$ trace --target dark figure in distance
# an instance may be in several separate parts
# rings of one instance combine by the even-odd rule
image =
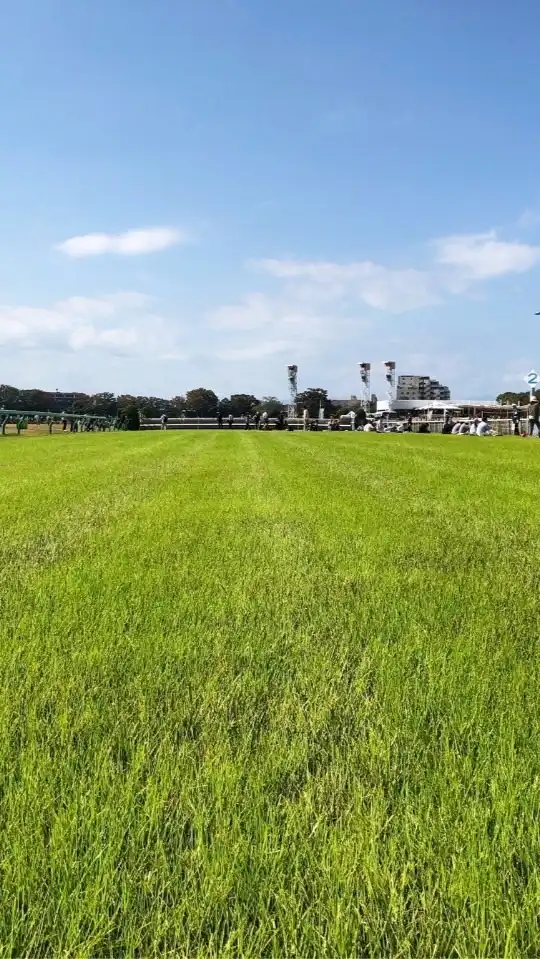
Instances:
[[[532,396],[529,405],[529,435],[533,437],[535,425],[539,439],[540,437],[539,403],[538,399],[534,396]]]
[[[223,416],[221,412],[222,411],[219,411],[217,417],[218,428],[221,429],[223,428]]]

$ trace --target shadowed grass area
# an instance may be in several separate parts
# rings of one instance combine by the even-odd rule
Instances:
[[[539,573],[536,555],[540,529],[537,495],[539,446],[517,440],[444,437],[173,431],[156,434],[69,435],[1,444],[0,715],[0,948],[2,955],[152,955],[169,951],[192,956],[538,956],[540,949]]]

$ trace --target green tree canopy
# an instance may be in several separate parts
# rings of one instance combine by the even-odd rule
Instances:
[[[219,403],[218,397],[212,390],[200,387],[186,392],[185,399],[187,409],[192,410],[199,416],[206,417],[216,415]]]
[[[284,405],[277,397],[271,396],[266,396],[259,402],[255,408],[255,412],[261,413],[265,412],[272,417],[278,416],[282,410]]]
[[[258,398],[250,394],[232,394],[227,402],[226,411],[231,413],[235,416],[241,416],[246,413],[252,413],[259,402]],[[222,412],[225,412],[224,407]]]
[[[297,395],[297,407],[299,415],[305,407],[307,409],[310,417],[314,418],[318,416],[320,407],[328,408],[329,402],[327,390],[320,388],[309,388]]]
[[[524,391],[519,393],[508,391],[498,395],[496,398],[497,402],[503,405],[510,404],[516,404],[522,406],[528,404],[530,395],[528,391]],[[536,391],[537,398],[540,398],[540,391]]]
[[[140,416],[138,407],[133,404],[122,408],[119,412],[119,420],[124,429],[131,431],[137,431],[140,427]]]

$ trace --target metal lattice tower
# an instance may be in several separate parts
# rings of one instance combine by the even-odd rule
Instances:
[[[369,412],[371,401],[371,363],[358,363],[362,385],[362,405],[367,414]]]
[[[294,364],[287,367],[288,373],[289,395],[288,418],[294,418],[297,416],[297,379],[298,369],[297,365]]]
[[[396,398],[396,364],[393,360],[384,362],[386,380],[387,382],[387,392],[389,404],[392,404]]]

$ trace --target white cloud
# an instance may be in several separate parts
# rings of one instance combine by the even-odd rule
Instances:
[[[252,261],[250,265],[279,279],[308,281],[314,286],[331,292],[333,298],[338,299],[347,296],[355,296],[371,307],[394,313],[400,313],[437,303],[440,299],[433,280],[429,273],[414,269],[393,270],[369,261],[359,261],[343,264],[333,262],[267,259],[260,261]]]
[[[306,309],[294,301],[283,298],[272,298],[260,293],[253,293],[245,296],[241,302],[233,305],[225,305],[212,312],[209,317],[209,323],[214,329],[244,331],[255,331],[268,327],[275,328],[276,326],[294,328],[305,325],[307,316]],[[309,316],[315,324],[316,316]]]
[[[540,247],[514,241],[510,242],[498,240],[494,230],[487,233],[451,236],[435,241],[436,262],[445,267],[455,268],[465,280],[475,281],[497,277],[510,273],[518,273],[527,271],[540,262]]]
[[[303,302],[321,305],[325,303],[362,304],[395,315],[439,304],[448,296],[466,292],[473,298],[482,298],[483,291],[473,287],[480,282],[513,273],[522,273],[540,264],[540,247],[516,241],[499,240],[494,230],[485,233],[457,235],[440,238],[427,245],[433,256],[425,269],[395,269],[367,260],[344,263],[323,260],[269,259],[248,262],[248,266],[286,283],[287,294],[298,306]]]
[[[104,330],[100,330],[91,325],[77,327],[69,336],[69,343],[72,349],[77,351],[92,348],[104,348],[117,353],[125,353],[137,348],[139,341],[139,337],[135,328],[112,328]]]
[[[148,306],[152,298],[144,294],[132,291],[123,291],[100,298],[91,298],[80,296],[75,296],[56,303],[56,309],[69,315],[88,316],[99,318],[107,318],[115,315],[123,310],[129,310],[138,311]]]
[[[149,296],[132,291],[124,291],[99,298],[75,297],[59,301],[49,308],[0,306],[0,345],[6,347],[10,345],[24,349],[53,350],[63,352],[97,351],[118,355],[160,356],[162,352],[178,353],[176,339],[179,331],[161,316],[148,312]]]
[[[527,230],[531,230],[538,227],[540,224],[540,212],[532,208],[527,208],[520,216],[517,221],[517,226],[522,229]]]
[[[56,249],[72,258],[81,258],[109,254],[117,254],[131,256],[159,251],[180,243],[184,243],[189,241],[187,233],[176,228],[166,227],[154,227],[150,228],[132,230],[119,234],[95,233],[72,237],[56,245]]]
[[[286,353],[294,349],[296,344],[292,341],[282,340],[270,341],[255,342],[251,345],[228,348],[217,351],[216,356],[223,361],[254,361],[262,359],[282,353]]]
[[[316,308],[317,304],[297,300],[293,290],[288,296],[271,296],[261,293],[248,294],[236,304],[222,306],[207,316],[207,325],[221,334],[219,343],[214,355],[224,361],[255,361],[288,352],[292,356],[313,352],[321,341],[332,339],[340,321],[334,307],[333,316]],[[226,343],[221,345],[224,332],[228,334]]]

